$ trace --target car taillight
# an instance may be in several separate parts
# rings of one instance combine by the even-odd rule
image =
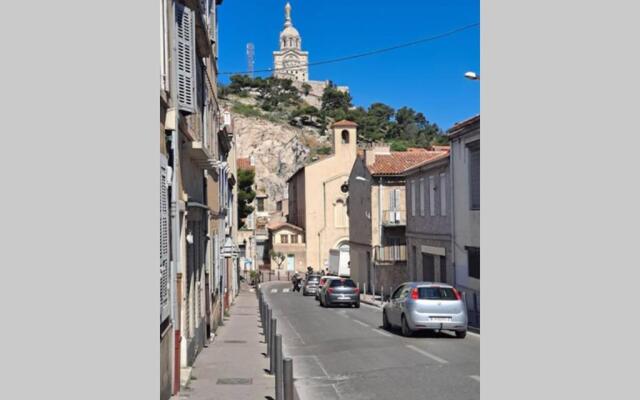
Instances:
[[[327,291],[330,295],[331,294],[333,293],[333,288],[328,288]]]
[[[359,294],[359,288],[356,287],[355,289],[355,293],[358,294]]]
[[[416,300],[419,299],[418,290],[417,288],[413,288],[411,292],[411,299],[412,299]]]
[[[456,295],[456,300],[461,300],[461,296],[459,292],[454,288],[451,289],[453,290],[455,297]]]

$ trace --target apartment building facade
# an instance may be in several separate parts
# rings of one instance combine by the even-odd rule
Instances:
[[[349,237],[351,268],[351,277],[369,292],[388,291],[408,279],[406,229],[407,219],[405,177],[405,171],[428,160],[442,156],[443,151],[429,151],[425,149],[409,149],[405,152],[391,152],[388,146],[376,146],[365,150],[363,155],[355,161],[348,182]]]
[[[452,181],[452,202],[453,206],[452,225],[452,251],[456,285],[464,293],[469,316],[469,323],[476,327],[480,328],[480,116],[478,115],[454,125],[448,132],[451,147],[450,166]]]

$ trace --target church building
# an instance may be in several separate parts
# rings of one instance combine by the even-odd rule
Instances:
[[[308,52],[301,50],[301,37],[299,33],[292,23],[291,16],[291,6],[288,1],[285,7],[285,22],[283,31],[280,34],[280,51],[273,51],[274,63],[274,71],[273,76],[280,79],[289,79],[295,82],[306,82],[309,80],[308,69]]]

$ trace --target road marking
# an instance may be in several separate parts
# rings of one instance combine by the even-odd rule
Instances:
[[[480,382],[480,377],[475,375],[471,375],[470,378],[471,378],[479,382]]]
[[[285,288],[283,289],[282,290],[283,293],[288,293],[289,292],[289,288]]]
[[[289,319],[285,317],[283,317],[283,318],[291,328],[294,333],[298,338],[303,345],[305,345],[305,343],[301,336],[293,326]]]
[[[362,306],[373,309],[379,311],[381,311],[381,308],[376,306],[374,306],[364,303],[361,302],[361,306]]]
[[[355,319],[351,318],[351,320],[363,326],[369,328],[367,327],[371,327],[369,325],[365,323]]]
[[[318,357],[319,356],[313,355],[313,357],[317,363],[320,367],[323,372],[328,379],[329,375],[325,368],[324,367],[321,363]]]
[[[271,289],[271,293],[277,293],[277,289]]]
[[[393,337],[393,335],[378,329],[372,328],[373,331],[384,336],[389,337]]]
[[[449,362],[445,360],[430,353],[418,348],[418,347],[411,345],[407,345],[407,347],[428,357],[434,360],[443,364],[447,364]]]

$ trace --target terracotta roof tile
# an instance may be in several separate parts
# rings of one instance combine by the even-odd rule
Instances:
[[[336,122],[333,124],[333,127],[358,127],[358,124],[352,121],[345,120],[341,120]]]
[[[371,165],[368,168],[372,175],[394,175],[403,173],[403,172],[416,166],[424,164],[437,158],[448,156],[449,152],[447,151],[428,151],[423,151],[392,152],[389,154],[377,154],[375,158],[375,162]]]
[[[253,170],[254,168],[255,167],[251,166],[250,159],[248,158],[238,158],[236,161],[237,170],[238,169],[249,170]]]
[[[299,231],[304,232],[304,229],[295,225],[286,222],[276,221],[277,222],[273,222],[268,225],[268,229],[273,230],[278,230],[285,227],[290,229]]]

